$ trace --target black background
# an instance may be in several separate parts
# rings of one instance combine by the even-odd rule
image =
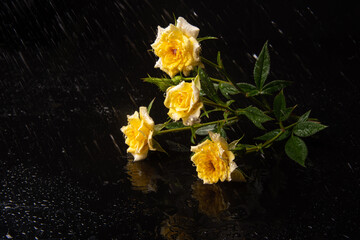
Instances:
[[[180,213],[195,222],[191,228],[183,228],[195,239],[237,239],[241,237],[253,239],[357,239],[359,232],[359,145],[357,136],[360,98],[358,77],[359,59],[359,6],[341,1],[328,1],[324,4],[311,1],[121,1],[5,1],[0,2],[0,99],[1,135],[0,238],[21,239],[161,239],[161,226],[166,216]],[[258,54],[264,42],[269,40],[272,65],[270,78],[291,80],[294,84],[287,88],[288,104],[298,104],[299,113],[312,109],[312,116],[318,118],[329,127],[314,138],[308,139],[309,155],[306,170],[284,158],[282,170],[287,180],[276,199],[268,199],[266,193],[258,196],[263,211],[240,221],[236,216],[240,213],[236,207],[230,208],[231,219],[225,222],[199,215],[188,203],[190,196],[189,187],[195,179],[195,170],[188,161],[189,153],[183,152],[173,159],[157,153],[152,154],[147,164],[162,180],[156,192],[146,194],[133,189],[125,168],[127,164],[126,148],[120,128],[126,124],[126,116],[157,97],[153,109],[155,123],[166,119],[162,96],[155,86],[140,81],[145,75],[161,76],[160,70],[153,68],[156,59],[148,50],[155,38],[157,25],[165,27],[173,20],[173,15],[185,17],[191,24],[200,27],[200,36],[214,36],[220,39],[202,43],[202,55],[213,60],[218,50],[222,52],[225,64],[232,75],[242,81],[250,81],[254,61],[253,54]],[[231,192],[238,185],[224,185]]]

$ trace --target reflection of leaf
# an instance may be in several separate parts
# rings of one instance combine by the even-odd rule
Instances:
[[[194,221],[192,218],[185,217],[178,214],[174,214],[176,215],[169,216],[169,218],[162,222],[162,224],[160,232],[162,236],[166,239],[171,240],[194,240],[191,236],[191,232],[193,231]]]
[[[125,167],[130,178],[129,178],[133,187],[134,190],[138,190],[143,192],[146,193],[151,192],[155,192],[157,191],[157,187],[156,180],[157,176],[155,168],[147,163],[143,161],[139,161],[135,162],[133,161],[129,161]]]
[[[195,199],[199,202],[199,211],[206,214],[207,215],[213,217],[217,217],[218,215],[229,207],[229,204],[225,202],[223,195],[222,190],[219,186],[219,185],[214,184],[208,185],[210,184],[204,184],[200,181],[196,181],[192,186],[193,193],[192,196]]]
[[[237,182],[246,182],[246,179],[242,171],[238,169],[236,169],[231,173],[231,177],[232,181]]]
[[[177,142],[176,142],[169,140],[165,140],[166,144],[168,144],[168,148],[170,151],[183,152],[189,152],[190,148],[190,147],[184,145]]]

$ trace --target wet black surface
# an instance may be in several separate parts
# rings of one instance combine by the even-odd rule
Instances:
[[[324,6],[307,1],[292,1],[285,3],[247,1],[222,5],[218,2],[118,1],[1,1],[0,6],[0,120],[1,161],[0,172],[0,239],[166,239],[267,239],[359,239],[359,144],[357,139],[360,95],[357,75],[359,63],[359,24],[356,17],[360,7],[332,0]],[[191,23],[201,29],[200,36],[217,36],[220,40],[203,42],[203,55],[212,59],[220,49],[230,73],[244,81],[251,76],[254,59],[251,55],[258,53],[264,41],[269,40],[272,63],[271,78],[291,80],[295,83],[285,91],[290,96],[289,103],[298,103],[300,113],[312,109],[312,115],[330,127],[314,138],[307,139],[309,150],[308,167],[303,169],[285,157],[269,151],[264,161],[270,170],[250,184],[224,183],[211,186],[199,184],[195,171],[189,160],[189,152],[179,150],[190,146],[174,146],[176,135],[171,138],[172,142],[160,139],[172,149],[170,158],[160,153],[152,153],[147,161],[134,163],[128,161],[120,127],[126,124],[126,114],[131,114],[142,105],[147,105],[156,96],[153,108],[155,123],[165,120],[165,110],[162,104],[162,94],[153,86],[140,80],[148,74],[156,76],[162,74],[153,67],[155,59],[148,49],[155,38],[157,25],[166,26],[174,20],[172,14],[184,17]],[[182,140],[188,136],[177,136]],[[275,163],[280,159],[280,167]]]

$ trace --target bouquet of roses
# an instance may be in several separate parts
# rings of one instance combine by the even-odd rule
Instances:
[[[302,138],[310,136],[326,128],[317,119],[309,118],[310,111],[298,116],[294,112],[295,107],[287,107],[283,89],[289,85],[290,81],[280,80],[267,81],[270,68],[270,58],[268,50],[268,43],[266,42],[257,58],[253,72],[254,83],[235,82],[225,70],[219,51],[215,63],[201,56],[201,41],[217,38],[211,37],[198,38],[199,28],[190,24],[180,16],[175,22],[164,29],[159,26],[156,40],[151,46],[154,53],[158,58],[155,67],[159,68],[169,76],[160,78],[148,76],[144,81],[157,85],[161,91],[165,92],[164,104],[168,111],[169,120],[156,125],[150,116],[150,112],[153,101],[147,107],[143,106],[133,114],[127,116],[128,125],[121,128],[125,136],[125,142],[128,146],[127,152],[132,154],[135,161],[146,159],[149,150],[166,152],[154,138],[159,135],[184,131],[191,131],[191,142],[196,146],[191,146],[190,150],[193,154],[190,159],[195,165],[198,176],[204,183],[211,184],[221,181],[230,181],[234,178],[246,181],[245,175],[236,163],[238,157],[251,152],[263,152],[275,142],[285,141],[284,151],[288,157],[304,167],[308,152],[305,142]],[[245,133],[234,134],[237,138],[229,141],[226,132],[235,130],[230,126],[236,124],[245,119],[249,121],[257,128],[263,131],[261,135],[254,138],[252,143],[241,143]],[[209,76],[204,66],[213,67],[220,77],[214,78]],[[238,107],[247,99],[252,103],[245,107]],[[207,135],[196,145],[195,141],[197,136]],[[272,99],[271,105],[266,99]]]

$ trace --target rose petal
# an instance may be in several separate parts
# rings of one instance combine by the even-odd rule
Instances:
[[[184,33],[190,37],[192,37],[196,39],[199,33],[200,29],[188,23],[183,17],[179,17],[177,20],[177,24],[176,26],[181,29]]]

